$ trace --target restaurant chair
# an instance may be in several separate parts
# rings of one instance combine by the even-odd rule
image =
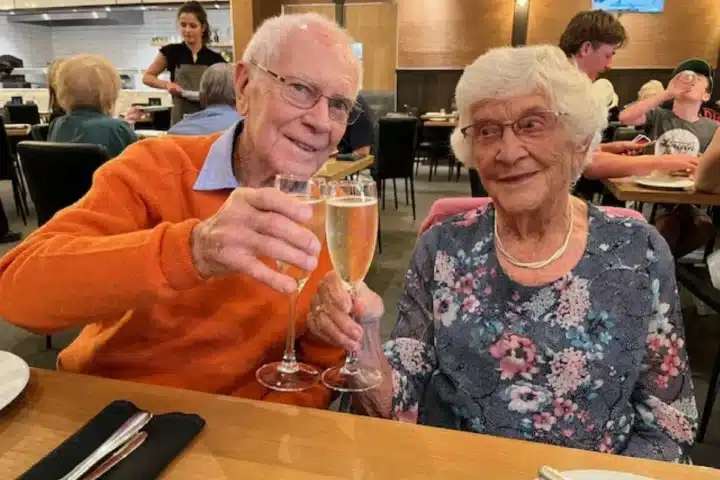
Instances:
[[[29,214],[29,207],[27,203],[27,191],[22,170],[15,154],[11,146],[9,138],[5,129],[5,124],[1,116],[0,118],[0,181],[5,180],[10,180],[12,185],[14,202],[18,213],[21,217],[25,225],[27,225],[27,217]]]
[[[613,137],[613,141],[631,141],[635,139],[638,134],[643,133],[634,127],[626,126],[621,126],[616,128]]]
[[[7,104],[5,108],[6,108],[8,115],[9,123],[18,124],[23,124],[36,125],[41,123],[39,111],[37,104]]]
[[[414,187],[413,168],[415,160],[417,140],[417,119],[413,117],[384,117],[378,121],[378,140],[375,167],[373,173],[376,181],[379,185],[379,191],[382,201],[382,208],[385,209],[386,185],[386,180],[392,180],[394,196],[395,208],[398,209],[398,201],[396,179],[404,179],[405,187],[406,205],[412,204],[413,219],[416,219],[416,205]]]
[[[91,144],[63,143],[40,141],[22,141],[17,146],[18,156],[27,180],[28,189],[36,210],[38,227],[43,225],[57,212],[79,200],[90,190],[94,171],[110,158],[104,146]],[[46,334],[46,348],[52,348],[51,336]]]
[[[433,175],[437,173],[437,168],[441,159],[446,158],[448,161],[448,167],[450,170],[448,177],[449,181],[454,164],[450,152],[450,136],[454,127],[436,126],[428,126],[422,128],[421,139],[418,147],[420,151],[424,152],[429,162],[429,170],[428,181],[431,182]]]
[[[49,124],[37,124],[32,127],[31,131],[31,135],[34,141],[47,141],[48,136],[49,132]]]
[[[166,131],[170,129],[171,123],[171,114],[173,108],[169,107],[165,110],[159,110],[152,113],[152,130]]]

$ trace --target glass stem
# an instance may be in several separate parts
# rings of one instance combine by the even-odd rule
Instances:
[[[278,370],[283,373],[290,374],[297,372],[299,369],[296,357],[295,348],[296,308],[297,300],[299,292],[299,288],[290,294],[289,299],[289,326],[286,341],[286,345],[281,364],[278,366]]]
[[[343,370],[348,373],[354,373],[357,369],[357,365],[358,361],[357,356],[357,352],[349,352],[346,356],[345,361],[343,366]],[[351,305],[354,305],[356,298],[357,293],[356,289],[354,285],[350,284],[348,291],[350,295],[351,299]],[[353,320],[357,323],[357,319],[353,315]]]

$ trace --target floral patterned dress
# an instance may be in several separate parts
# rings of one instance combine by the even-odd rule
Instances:
[[[530,288],[515,282],[505,274],[496,257],[493,232],[494,210],[492,205],[439,222],[419,238],[399,306],[399,320],[384,351],[393,368],[393,417],[404,421],[591,450],[674,461],[683,460],[689,452],[698,420],[687,357],[673,260],[665,241],[652,226],[631,219],[611,217],[589,205],[589,235],[586,250],[575,268],[554,283]]]

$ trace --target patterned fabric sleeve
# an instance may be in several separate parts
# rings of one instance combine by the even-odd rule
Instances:
[[[417,423],[419,404],[423,396],[425,386],[436,367],[436,357],[433,344],[434,333],[433,322],[433,306],[431,284],[434,273],[434,255],[435,247],[428,247],[437,241],[437,234],[431,229],[422,236],[416,247],[411,264],[406,274],[403,294],[400,299],[398,320],[389,341],[384,346],[385,354],[393,370],[393,385],[392,418],[409,423]]]
[[[686,461],[693,441],[698,418],[687,354],[684,344],[684,334],[679,297],[675,279],[673,259],[665,241],[654,229],[651,234],[647,254],[653,297],[654,312],[649,324],[646,353],[642,366],[642,372],[632,395],[636,416],[627,447],[623,453],[629,456],[644,457],[669,461]]]

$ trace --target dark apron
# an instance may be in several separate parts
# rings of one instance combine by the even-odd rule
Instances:
[[[175,69],[174,81],[185,90],[199,92],[200,80],[203,74],[208,67],[207,65],[182,64]],[[197,112],[202,109],[201,105],[197,102],[186,99],[180,96],[173,96],[173,106],[171,118],[171,126],[183,119],[185,115]]]

